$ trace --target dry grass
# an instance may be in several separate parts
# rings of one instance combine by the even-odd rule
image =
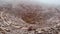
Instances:
[[[60,22],[58,17],[59,15],[58,11],[60,10],[58,10],[55,8],[50,9],[52,8],[46,8],[42,9],[44,8],[40,6],[35,5],[37,6],[33,5],[31,5],[19,4],[16,6],[14,7],[16,8],[12,8],[12,7],[11,3],[10,5],[6,5],[6,7],[1,7],[0,10],[0,32],[3,34],[21,34],[19,33],[23,34],[33,34],[31,33],[35,34],[50,34],[51,31],[51,34],[55,34],[59,33],[58,32],[59,27],[57,26],[60,26],[59,21]],[[56,9],[57,11],[55,11]],[[57,25],[58,23],[59,25]],[[50,11],[51,11],[51,12],[50,13]],[[42,28],[41,29],[41,27],[42,27]],[[52,29],[52,27],[53,27],[53,28]],[[58,29],[55,29],[56,28]],[[40,29],[40,30],[39,31],[39,29]],[[46,31],[45,32],[45,30],[46,30]],[[54,32],[55,32],[56,33],[54,33]],[[29,33],[29,32],[30,32],[30,33]]]

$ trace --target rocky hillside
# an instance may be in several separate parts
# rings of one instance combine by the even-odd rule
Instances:
[[[0,5],[0,34],[60,34],[60,11],[59,7],[54,7],[50,6],[52,7],[43,6],[43,5],[32,4],[28,3],[30,4],[26,3],[19,3],[15,5],[14,3],[14,5],[9,3],[7,4]]]

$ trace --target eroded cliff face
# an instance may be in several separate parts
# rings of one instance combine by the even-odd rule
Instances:
[[[44,7],[42,4],[35,4],[35,2],[30,3],[32,2],[30,0],[30,2],[26,0],[27,1],[21,1],[17,3],[17,0],[14,2],[5,4],[1,4],[0,7],[0,30],[2,34],[42,34],[40,33],[45,34],[49,34],[49,32],[51,32],[51,34],[55,34],[59,33],[59,29],[58,31],[60,24],[59,25],[60,19],[60,14],[59,16],[60,12],[59,7],[55,7],[49,6],[47,8],[46,4]],[[49,30],[53,30],[51,31]],[[14,4],[15,3],[17,4]],[[57,29],[56,30],[56,28],[57,28]]]

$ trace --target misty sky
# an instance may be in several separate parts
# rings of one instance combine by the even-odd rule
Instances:
[[[36,0],[34,1],[40,2],[46,4],[53,4],[60,5],[60,0]]]
[[[27,0],[29,1],[34,1],[38,3],[40,3],[40,2],[44,4],[51,4],[60,5],[60,0]],[[12,2],[16,1],[20,1],[18,0],[2,0],[2,1],[9,2],[14,1]],[[26,0],[22,0],[25,1],[26,1]],[[0,3],[0,4],[1,4],[2,3]],[[1,0],[0,1],[1,2]]]

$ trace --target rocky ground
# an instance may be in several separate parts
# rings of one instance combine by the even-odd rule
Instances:
[[[45,7],[31,4],[26,4],[22,3],[24,4],[17,4],[17,5],[12,7],[12,5],[11,4],[7,4],[3,6],[0,6],[0,34],[60,34],[60,14],[59,16],[60,12],[59,8],[55,7]]]

